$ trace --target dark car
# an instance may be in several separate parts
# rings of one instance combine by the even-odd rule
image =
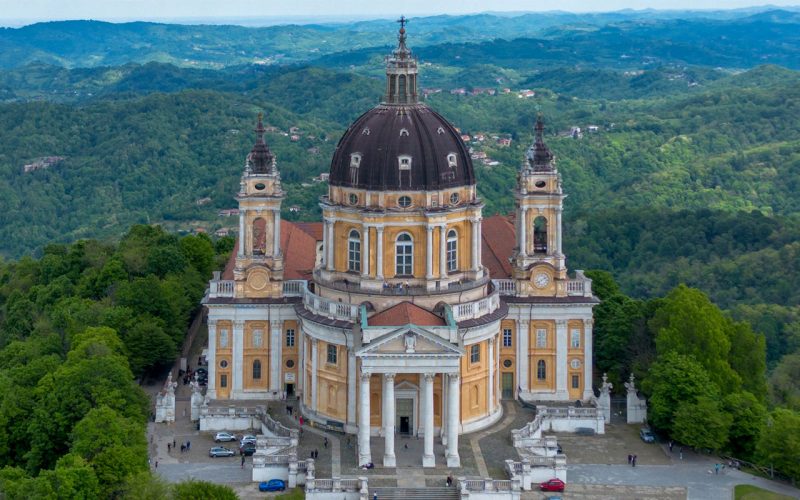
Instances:
[[[565,482],[557,478],[554,478],[547,481],[540,483],[540,489],[543,491],[550,491],[563,492],[565,488]]]
[[[256,451],[256,447],[255,443],[249,443],[249,442],[242,445],[239,449],[240,455],[248,456],[252,456],[255,452]]]
[[[286,487],[285,481],[278,479],[272,479],[274,480],[264,481],[259,483],[259,491],[263,492],[270,491],[284,491]]]
[[[227,457],[234,456],[235,452],[229,448],[223,447],[212,447],[209,452],[209,456],[213,458],[218,457]]]

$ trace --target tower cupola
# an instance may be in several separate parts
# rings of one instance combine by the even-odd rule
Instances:
[[[417,61],[406,44],[406,35],[405,24],[409,21],[402,15],[398,21],[401,25],[398,35],[398,46],[386,59],[386,73],[387,77],[386,86],[385,104],[414,104],[418,102],[417,85],[418,66]]]

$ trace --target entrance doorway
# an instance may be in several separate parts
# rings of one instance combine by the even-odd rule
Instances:
[[[295,395],[294,388],[294,384],[290,383],[286,383],[285,386],[286,397],[289,398],[293,398]]]
[[[510,372],[503,372],[502,375],[502,398],[507,399],[513,398],[514,390],[514,374]]]
[[[413,433],[413,422],[414,400],[409,398],[396,398],[396,421],[398,425],[398,434],[409,435]]]

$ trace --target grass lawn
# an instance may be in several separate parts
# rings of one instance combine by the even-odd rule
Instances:
[[[303,488],[295,488],[284,494],[277,495],[275,498],[277,500],[302,500],[305,498]]]
[[[734,500],[792,500],[792,497],[787,496],[771,492],[767,490],[751,485],[735,485]]]

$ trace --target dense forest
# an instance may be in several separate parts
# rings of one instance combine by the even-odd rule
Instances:
[[[175,237],[154,226],[134,226],[116,246],[86,239],[69,245],[48,245],[40,259],[26,258],[0,266],[0,393],[0,485],[4,498],[193,498],[210,485],[192,484],[171,488],[150,476],[145,429],[151,410],[149,399],[135,381],[173,363],[182,342],[191,312],[197,310],[208,276],[234,244],[229,238],[214,242],[203,236]],[[186,497],[181,490],[199,488]],[[141,497],[148,484],[152,492]]]
[[[631,371],[643,380],[655,428],[672,439],[768,464],[798,479],[800,444],[781,437],[800,433],[800,186],[800,20],[794,11],[726,11],[722,12],[444,16],[411,20],[409,42],[420,60],[425,101],[470,136],[469,148],[488,159],[474,162],[486,216],[513,211],[512,189],[538,113],[543,115],[566,193],[563,244],[570,269],[589,269],[602,303],[596,311],[597,365],[618,386]],[[349,24],[259,28],[87,22],[47,23],[0,31],[0,251],[0,382],[6,395],[0,407],[0,487],[8,492],[41,491],[43,496],[68,478],[89,477],[70,483],[103,496],[123,494],[132,477],[147,473],[138,439],[103,444],[102,452],[88,448],[93,422],[103,420],[119,428],[141,429],[147,415],[140,392],[133,389],[124,397],[86,395],[136,385],[132,382],[171,361],[210,272],[232,242],[185,234],[236,228],[236,220],[218,213],[232,207],[257,113],[265,112],[268,144],[274,150],[287,194],[283,214],[286,219],[319,220],[318,199],[328,186],[314,178],[327,171],[337,140],[355,118],[381,100],[384,57],[395,36],[387,21]],[[693,433],[687,421],[700,415],[708,432]],[[64,412],[61,422],[46,421],[47,412]],[[120,459],[126,466],[109,472],[108,461]],[[178,494],[149,481],[165,497]],[[21,426],[21,417],[31,415],[35,425]]]

